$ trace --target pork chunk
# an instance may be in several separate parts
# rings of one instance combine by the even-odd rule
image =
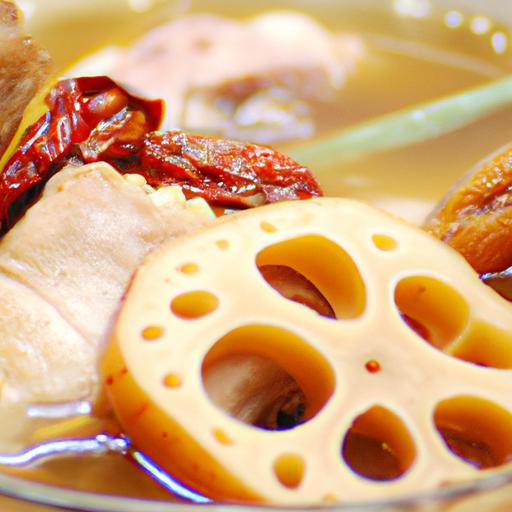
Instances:
[[[23,34],[19,26],[19,14],[14,3],[8,0],[0,0],[0,156],[3,154],[18,126],[26,106],[46,79],[50,71],[50,58],[46,50],[42,49],[29,37]]]

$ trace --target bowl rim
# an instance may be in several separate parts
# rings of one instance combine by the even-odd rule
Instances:
[[[209,504],[199,504],[176,501],[146,499],[118,496],[68,489],[29,480],[0,472],[0,493],[7,497],[23,500],[28,503],[86,512],[189,512],[198,506],[205,512],[311,512],[316,511],[339,512],[375,512],[386,510],[409,512],[412,507],[446,504],[455,499],[470,498],[476,494],[498,490],[512,483],[512,467],[499,472],[470,481],[450,484],[443,487],[420,493],[406,495],[382,500],[358,501],[328,505],[322,504],[296,506],[282,505],[248,504],[217,502]]]

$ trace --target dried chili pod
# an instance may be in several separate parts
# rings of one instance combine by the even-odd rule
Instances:
[[[83,163],[106,161],[122,173],[137,173],[143,175],[152,186],[179,184],[187,196],[203,196],[210,204],[226,208],[247,208],[284,200],[306,199],[323,195],[321,189],[309,170],[292,159],[268,147],[234,141],[184,133],[180,131],[156,132],[162,116],[162,102],[139,99],[124,90],[107,77],[66,79],[57,84],[46,99],[50,110],[26,131],[17,150],[9,161],[0,177],[0,223],[4,232],[25,209],[44,183],[72,157]]]
[[[89,77],[59,81],[46,98],[49,109],[40,119],[26,130],[17,149],[7,163],[0,177],[0,223],[2,231],[6,230],[23,210],[33,194],[35,188],[45,183],[62,165],[73,152],[75,147],[89,138],[93,132],[103,153],[107,147],[112,151],[125,149],[127,126],[133,128],[133,119],[137,120],[139,144],[146,132],[158,129],[163,111],[163,103],[159,100],[145,100],[136,98],[107,77]],[[93,160],[101,152],[90,149],[87,154],[87,160]]]
[[[136,171],[145,176],[149,184],[179,184],[188,196],[202,196],[212,204],[226,207],[247,208],[284,200],[305,199],[323,195],[320,187],[309,170],[292,159],[268,147],[247,143],[198,135],[192,135],[179,131],[150,133],[145,140]]]

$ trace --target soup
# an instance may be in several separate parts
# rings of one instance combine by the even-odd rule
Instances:
[[[449,13],[441,12],[426,18],[403,17],[385,12],[368,17],[365,11],[353,6],[341,8],[331,6],[313,13],[332,31],[348,31],[362,38],[367,51],[332,103],[313,103],[313,108],[317,136],[423,101],[435,98],[506,75],[511,65],[509,55],[498,46],[493,49],[491,37],[497,33],[507,34],[501,26],[492,24],[483,34],[471,29],[472,17],[461,14],[461,24],[450,21]],[[466,170],[485,155],[511,139],[512,131],[507,124],[511,109],[505,109],[480,122],[450,134],[412,146],[384,152],[362,155],[356,159],[333,156],[332,163],[303,162],[312,169],[327,195],[351,197],[364,200],[398,214],[411,221],[419,224],[439,199]],[[27,19],[33,26],[33,32],[51,51],[60,67],[65,68],[84,51],[108,42],[126,43],[155,23],[160,16],[175,12],[178,6],[156,8],[137,15],[130,11],[104,12],[95,28],[99,34],[93,42],[88,39],[90,23],[87,15],[78,13],[71,21],[64,17],[37,26],[36,17]],[[46,463],[35,469],[15,471],[25,478],[77,489],[129,496],[169,499],[169,495],[139,470],[121,458],[110,457],[101,459],[58,460]],[[88,422],[57,425],[46,420],[26,420],[26,429],[20,429],[17,417],[12,438],[3,440],[6,449],[48,438],[94,431],[97,425]],[[213,9],[220,14],[231,15],[231,9],[204,4],[191,6],[190,12]],[[277,144],[285,152],[293,152],[298,141]],[[245,5],[236,15],[241,18],[251,13]],[[77,43],[63,45],[62,40],[71,40]],[[126,23],[119,23],[121,15]]]

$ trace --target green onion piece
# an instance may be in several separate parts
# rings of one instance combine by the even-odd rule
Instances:
[[[402,147],[434,138],[454,131],[477,121],[512,103],[512,75],[439,99],[400,110],[334,133],[299,146],[288,148],[287,153],[298,161],[306,163],[313,162],[317,163],[352,159],[364,154]]]

